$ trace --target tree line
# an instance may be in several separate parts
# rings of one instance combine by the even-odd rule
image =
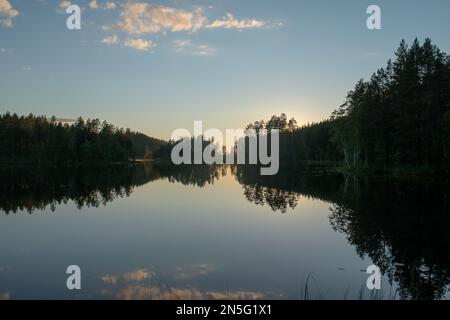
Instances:
[[[286,114],[282,113],[280,116],[274,115],[267,121],[261,120],[247,125],[245,130],[254,130],[259,135],[263,129],[269,132],[273,129],[279,130],[280,163],[295,163],[301,161],[337,161],[341,159],[341,154],[337,147],[333,142],[331,129],[333,124],[329,119],[318,123],[307,124],[299,127],[296,120],[292,118],[288,120]]]
[[[386,67],[378,70],[366,81],[361,79],[347,95],[344,103],[332,113],[329,119],[320,122],[298,127],[295,119],[288,120],[285,114],[274,116],[267,122],[257,121],[247,126],[248,129],[280,129],[280,161],[317,160],[343,161],[348,168],[367,167],[371,168],[403,166],[404,167],[449,169],[450,163],[450,58],[427,38],[422,45],[416,38],[410,46],[403,40],[395,54],[396,58],[388,61]]]
[[[1,143],[0,154],[0,160],[5,161],[43,163],[68,164],[95,162],[105,162],[128,161],[135,158],[132,140],[134,133],[127,129],[118,128],[106,122],[101,122],[97,119],[85,120],[79,118],[72,124],[58,120],[54,117],[35,116],[31,114],[27,116],[20,116],[8,113],[0,116],[0,139]]]
[[[273,116],[267,121],[256,121],[245,128],[257,131],[276,129],[280,130],[280,163],[296,163],[303,160],[318,161],[341,161],[349,168],[407,167],[449,169],[450,165],[450,57],[428,39],[421,44],[416,38],[410,46],[403,39],[395,54],[395,61],[389,60],[384,68],[379,69],[367,80],[361,79],[347,95],[344,103],[333,112],[329,118],[321,122],[299,126],[294,118],[288,119],[284,113],[279,116]],[[30,115],[23,116],[7,113],[0,116],[0,160],[24,160],[37,162],[76,163],[110,161],[126,161],[137,158],[169,158],[176,141],[164,142],[127,129],[118,128],[106,122],[101,122],[97,119],[87,120],[80,118],[73,124],[64,123],[54,118]],[[207,141],[203,144],[204,148],[214,141]]]

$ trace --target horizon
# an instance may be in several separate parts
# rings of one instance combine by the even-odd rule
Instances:
[[[26,115],[30,113],[67,119],[96,118],[160,139],[168,140],[172,131],[178,128],[192,129],[194,120],[202,120],[206,128],[240,128],[256,120],[269,119],[271,115],[284,113],[297,119],[299,125],[325,120],[345,99],[346,94],[360,78],[366,78],[392,58],[402,38],[411,43],[416,36],[422,43],[427,36],[445,52],[450,52],[450,40],[445,31],[450,29],[450,22],[445,12],[450,12],[450,3],[443,1],[432,7],[420,1],[376,1],[382,11],[382,30],[368,30],[365,24],[368,16],[366,9],[370,1],[348,1],[344,3],[329,3],[325,1],[281,1],[274,7],[267,1],[138,1],[92,1],[85,0],[71,1],[82,8],[81,30],[68,30],[65,25],[68,15],[61,9],[64,1],[37,0],[26,3],[10,0],[9,16],[3,13],[0,29],[0,86],[4,89],[0,101],[0,111]],[[157,15],[164,9],[172,13],[167,21]]]
[[[301,0],[0,0],[0,180],[0,276],[0,300],[147,300],[145,308],[176,317],[208,318],[265,316],[277,318],[282,312],[297,313],[304,306],[323,310],[309,300],[331,301],[331,308],[351,308],[353,302],[398,305],[414,311],[414,305],[398,301],[450,300],[450,20],[450,0],[385,0]]]

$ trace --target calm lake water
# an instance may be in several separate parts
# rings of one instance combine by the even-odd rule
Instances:
[[[383,271],[382,288],[378,298],[446,298],[450,277],[450,234],[449,183],[431,180],[405,181],[375,177],[359,177],[334,173],[318,167],[298,168],[282,168],[276,177],[260,177],[258,168],[240,167],[174,167],[159,165],[139,165],[81,168],[42,168],[0,169],[0,298],[7,299],[242,299],[344,299],[375,298],[365,285],[367,277],[366,268],[374,263]],[[69,291],[66,287],[66,268],[70,265],[79,265],[82,273],[82,290]]]

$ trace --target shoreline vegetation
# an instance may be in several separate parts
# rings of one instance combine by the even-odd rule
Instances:
[[[263,130],[279,129],[280,133],[280,166],[298,166],[304,164],[328,165],[338,171],[350,174],[386,174],[402,177],[447,174],[450,168],[450,57],[427,39],[422,44],[416,39],[409,47],[403,39],[395,54],[396,58],[388,61],[386,67],[376,71],[368,81],[360,80],[347,95],[344,103],[333,112],[329,118],[320,122],[299,126],[294,118],[288,119],[284,112],[279,116],[274,115],[267,121],[261,120],[247,125],[246,129],[253,129],[258,133]],[[177,141],[165,141],[149,137],[141,133],[116,127],[111,124],[94,119],[84,120],[80,117],[72,124],[57,119],[31,115],[20,116],[8,112],[0,117],[0,166],[11,165],[75,166],[153,162],[162,163],[170,161],[170,153]],[[205,147],[215,141],[204,141]]]

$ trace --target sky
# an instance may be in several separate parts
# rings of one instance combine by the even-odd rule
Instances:
[[[359,79],[368,77],[390,59],[403,38],[410,42],[417,36],[422,42],[427,36],[444,51],[450,53],[450,0],[421,1],[407,0],[386,1],[376,0],[307,0],[196,0],[192,1],[178,0],[161,1],[151,0],[71,0],[0,0],[0,114],[8,111],[20,114],[53,115],[59,118],[97,118],[159,138],[169,139],[173,129],[184,128],[193,131],[193,120],[202,120],[205,128],[240,128],[256,120],[267,119],[273,114],[285,113],[302,124],[325,119],[344,101],[346,94]],[[81,30],[69,30],[65,24],[69,15],[64,11],[70,2],[81,7]],[[367,7],[373,3],[381,8],[381,30],[369,30],[366,25]]]

